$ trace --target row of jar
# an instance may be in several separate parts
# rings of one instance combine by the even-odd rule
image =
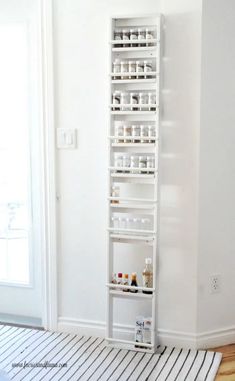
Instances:
[[[141,173],[145,172],[147,173],[151,173],[154,171],[155,165],[155,160],[154,156],[146,156],[134,154],[128,155],[130,154],[116,154],[115,157],[114,162],[114,166],[118,173],[119,172],[126,172]],[[122,168],[126,168],[123,171]],[[142,169],[139,172],[138,169]]]
[[[118,125],[116,126],[115,127],[115,137],[120,137],[120,139],[116,139],[117,144],[118,143],[126,143],[130,142],[137,143],[141,142],[142,143],[148,142],[151,143],[155,141],[156,133],[156,127],[153,125]],[[149,138],[151,139],[146,139]]]
[[[136,41],[145,40],[151,40],[155,38],[156,38],[156,28],[142,27],[137,27],[133,28],[129,28],[131,29],[123,28],[118,28],[114,29],[114,40],[117,41],[121,41],[124,43],[122,44],[115,44],[115,46],[120,47],[127,47],[144,46],[148,46],[148,43],[136,43]],[[131,42],[126,44],[126,41],[131,41]],[[133,41],[135,43],[131,43]]]
[[[138,78],[136,79],[147,78],[151,78],[151,75],[149,75],[153,70],[153,61],[149,60],[141,60],[135,61],[131,60],[129,61],[121,61],[117,58],[113,63],[113,74],[115,74],[114,79],[121,77],[121,79],[125,79],[129,77],[129,79],[133,79]],[[147,75],[134,75],[131,73],[144,73]],[[133,75],[128,75],[128,74],[132,74]]]
[[[113,105],[112,109],[116,111],[119,110],[125,111],[126,110],[136,111],[139,110],[147,110],[152,111],[156,109],[156,93],[152,92],[146,93],[148,92],[138,92],[140,93],[134,92],[129,93],[127,92],[115,91],[112,95],[112,105]],[[147,106],[149,105],[150,107]]]
[[[151,220],[148,218],[138,218],[122,217],[118,217],[114,216],[111,218],[112,222],[112,227],[115,229],[137,230],[151,230]]]

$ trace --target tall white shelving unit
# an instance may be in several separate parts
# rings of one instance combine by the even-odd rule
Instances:
[[[162,15],[150,16],[119,17],[111,19],[110,64],[110,101],[109,160],[109,166],[108,231],[107,287],[107,320],[106,339],[111,345],[129,348],[140,351],[155,352],[157,344],[157,285],[158,241],[159,231],[158,225],[159,215],[158,211],[159,203],[159,157],[160,143],[159,139],[160,69],[161,47],[160,49]],[[123,244],[140,245],[144,251],[146,246],[150,247],[152,252],[153,272],[153,285],[151,289],[142,287],[142,279],[138,278],[139,283],[137,288],[115,284],[111,283],[114,261],[114,247]],[[133,331],[133,340],[118,338],[113,336],[113,304],[114,298],[132,299],[151,303],[152,324],[151,343],[138,343],[137,349]],[[122,62],[137,62],[151,61],[151,71],[142,72],[136,70],[131,72],[113,72],[113,63],[116,59]],[[115,158],[119,155],[129,155],[150,157],[155,164],[148,168],[144,166],[130,167],[125,164],[117,167]],[[148,226],[121,226],[115,225],[113,217],[122,215],[130,218],[134,216],[147,217]],[[135,104],[132,99],[126,104],[122,103],[124,98],[131,99],[131,94],[136,93],[140,103],[140,95],[147,103]],[[116,90],[126,94],[120,101],[120,105],[113,101],[113,94]],[[137,35],[137,40],[123,40],[122,30],[128,35],[130,30]],[[123,190],[128,184],[135,187],[134,196]],[[119,186],[121,193],[117,196],[112,196],[111,190],[113,186]],[[150,36],[139,36],[140,30],[146,31],[150,29]],[[124,287],[131,289],[137,289],[139,293],[123,292]],[[121,40],[117,40],[115,34],[118,28],[121,32]],[[117,130],[121,131],[124,125],[126,129],[121,136],[117,136]],[[155,98],[149,97],[148,93],[153,93],[157,102],[150,100]],[[149,126],[155,130],[155,136],[151,135]],[[133,135],[133,124],[137,131],[137,137]],[[144,185],[145,193],[142,189],[139,184]],[[143,291],[151,291],[152,293],[143,293]],[[142,128],[141,137],[138,134]]]

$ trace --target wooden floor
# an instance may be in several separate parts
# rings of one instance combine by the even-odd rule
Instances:
[[[235,381],[235,344],[231,344],[233,345],[222,346],[224,347],[213,348],[213,350],[219,352],[223,353],[223,356],[222,361],[217,374],[215,381]]]

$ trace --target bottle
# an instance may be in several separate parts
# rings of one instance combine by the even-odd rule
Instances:
[[[122,273],[118,273],[117,282],[118,285],[122,285],[123,284],[122,279]],[[118,290],[120,290],[119,288]]]
[[[128,274],[123,274],[123,280],[122,284],[126,286],[130,285],[129,284],[129,282],[128,278],[129,278]],[[128,292],[131,291],[127,288],[124,288],[123,291],[124,292]]]
[[[145,267],[142,274],[143,276],[143,287],[148,288],[152,288],[153,286],[153,278],[152,263],[152,259],[150,258],[146,258],[145,261]],[[152,291],[143,291],[143,293],[148,294],[152,294]]]
[[[113,284],[117,284],[116,273],[114,273],[113,272],[112,277],[111,283]],[[115,288],[111,288],[114,290],[115,290]]]
[[[131,276],[131,286],[138,287],[137,280],[137,275],[136,273],[132,273]],[[134,293],[138,293],[138,290],[132,289],[130,289],[130,292]]]

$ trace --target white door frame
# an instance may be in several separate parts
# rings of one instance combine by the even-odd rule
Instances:
[[[53,9],[52,11],[53,0],[40,0],[40,30],[41,60],[40,64],[41,68],[41,95],[42,103],[41,107],[42,115],[41,128],[42,134],[41,138],[42,168],[43,189],[41,202],[42,208],[42,267],[41,271],[42,275],[42,323],[44,328],[50,330],[57,330],[58,313],[57,312],[57,247],[56,224],[56,175],[55,136],[54,113],[54,79],[53,56]]]

